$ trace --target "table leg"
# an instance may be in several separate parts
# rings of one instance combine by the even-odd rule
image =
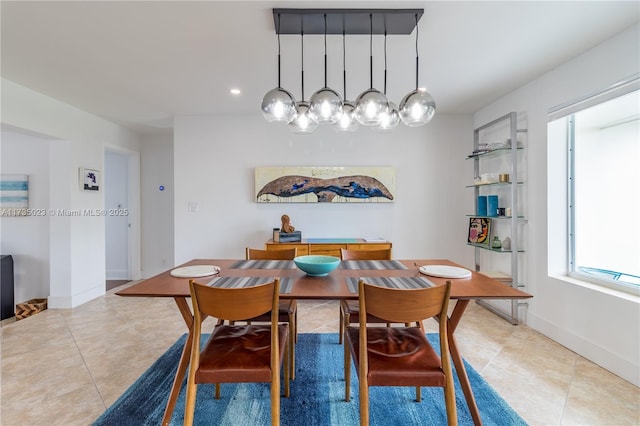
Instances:
[[[476,426],[482,425],[482,421],[479,412],[471,387],[462,357],[459,351],[454,337],[454,333],[466,308],[471,300],[457,300],[455,306],[449,319],[448,337],[451,357],[454,365],[471,415]]]
[[[173,297],[181,313],[189,331],[182,353],[178,367],[171,389],[169,398],[165,410],[162,421],[162,426],[168,426],[170,422],[179,394],[181,386],[185,376],[190,360],[193,338],[192,329],[193,331],[193,315],[185,297]]]

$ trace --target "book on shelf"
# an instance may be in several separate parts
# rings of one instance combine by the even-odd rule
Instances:
[[[301,231],[295,231],[292,233],[279,232],[279,242],[301,242],[302,237],[301,236]]]

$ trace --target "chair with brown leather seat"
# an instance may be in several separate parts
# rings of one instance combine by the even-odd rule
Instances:
[[[192,349],[187,384],[184,425],[192,425],[194,418],[197,384],[202,383],[216,383],[215,398],[220,399],[220,383],[257,382],[271,382],[271,425],[279,425],[280,417],[280,369],[284,360],[285,397],[289,397],[289,356],[288,343],[289,325],[279,323],[277,312],[279,297],[279,279],[275,278],[272,282],[256,286],[243,288],[218,288],[198,283],[193,280],[189,282],[194,314]],[[257,316],[268,312],[273,313],[269,324],[261,324],[231,325],[217,324],[206,343],[204,349],[200,350],[202,323],[207,316],[226,318],[232,321],[238,321]]]
[[[369,425],[369,386],[411,386],[416,388],[416,401],[421,402],[421,386],[443,387],[447,416],[449,425],[457,425],[454,383],[448,343],[448,322],[447,313],[451,284],[449,280],[445,285],[416,289],[399,289],[382,287],[369,284],[359,280],[359,298],[360,318],[359,327],[347,325],[345,335],[345,400],[350,401],[350,378],[351,356],[358,374],[360,409],[360,425]],[[427,339],[422,321],[429,318],[435,318],[439,323],[439,332],[440,354],[436,352]],[[366,323],[368,313],[392,323],[408,323],[417,322],[419,326],[405,327],[385,327]]]
[[[286,322],[290,324],[290,335],[289,342],[291,358],[291,369],[290,373],[291,379],[295,379],[295,344],[297,341],[297,302],[292,298],[287,300],[280,300],[278,313],[280,322]],[[267,250],[254,249],[246,247],[246,260],[293,260],[297,254],[297,249]],[[256,317],[249,319],[249,323],[258,322],[270,322],[270,312]]]
[[[359,323],[359,312],[358,301],[353,301],[341,300],[340,305],[339,332],[339,342],[342,344],[345,327],[350,323]],[[391,249],[373,250],[359,250],[341,249],[341,260],[391,260]],[[367,322],[379,323],[384,322],[370,315]]]

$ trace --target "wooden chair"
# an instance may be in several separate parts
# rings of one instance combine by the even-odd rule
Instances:
[[[287,300],[280,300],[278,312],[280,322],[286,322],[290,324],[289,346],[291,361],[290,365],[291,369],[290,374],[291,380],[295,379],[295,344],[297,341],[297,302],[292,298]],[[297,248],[278,250],[267,250],[253,249],[246,247],[246,260],[293,260],[297,254]],[[249,322],[270,322],[270,313],[267,313],[250,319]]]
[[[339,332],[339,343],[342,343],[345,329],[349,323],[359,323],[359,312],[358,301],[351,301],[341,300],[340,305]],[[355,250],[341,249],[341,260],[391,260],[391,249],[375,250]],[[367,322],[379,323],[384,322],[377,318],[370,316]]]
[[[271,282],[253,287],[239,288],[218,288],[196,283],[193,279],[189,282],[194,313],[193,340],[189,371],[187,379],[184,425],[193,425],[197,388],[198,383],[215,383],[215,398],[220,399],[220,383],[247,382],[271,382],[271,425],[280,425],[280,369],[284,359],[285,398],[289,396],[289,369],[286,364],[289,360],[288,342],[289,325],[278,323],[277,307],[279,300],[279,278]],[[273,312],[269,325],[216,325],[203,350],[200,352],[201,330],[202,321],[210,316],[237,321],[262,314],[269,311]]]
[[[420,327],[384,327],[368,324],[364,315],[360,315],[359,327],[347,326],[345,336],[345,400],[350,401],[350,356],[352,356],[358,374],[360,406],[360,425],[369,425],[369,386],[416,386],[416,402],[421,402],[421,386],[432,386],[443,387],[448,421],[448,425],[457,425],[455,394],[448,340],[448,322],[447,313],[451,282],[435,287],[416,289],[393,289],[367,284],[360,280],[359,285],[359,305],[361,314],[372,314],[387,321],[403,323],[419,322]],[[439,323],[440,354],[438,355],[427,339],[421,320],[434,317]]]

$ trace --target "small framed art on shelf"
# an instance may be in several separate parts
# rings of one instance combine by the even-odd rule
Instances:
[[[476,245],[489,246],[490,239],[491,223],[491,219],[483,217],[469,217],[468,239],[468,243]]]

